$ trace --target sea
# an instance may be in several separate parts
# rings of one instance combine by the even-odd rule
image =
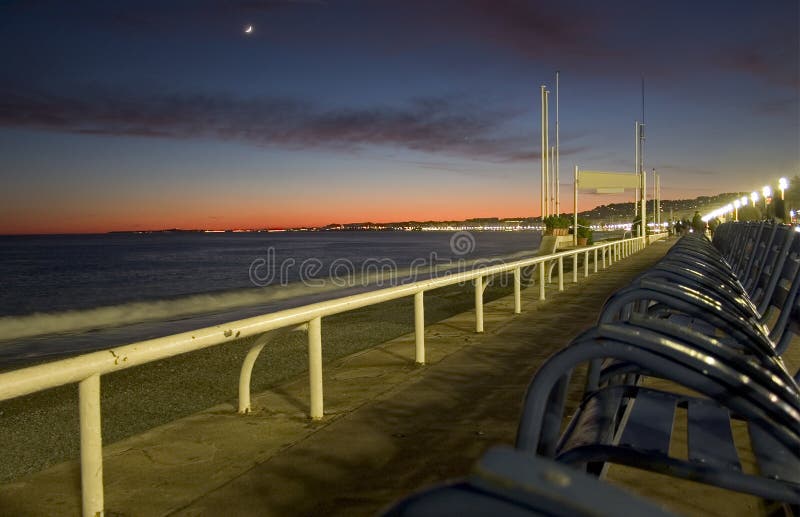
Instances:
[[[536,252],[541,238],[539,232],[457,231],[333,231],[325,232],[279,232],[241,233],[167,232],[82,235],[0,236],[0,368],[16,367],[33,362],[117,346],[364,291],[396,285],[482,265],[520,259]]]

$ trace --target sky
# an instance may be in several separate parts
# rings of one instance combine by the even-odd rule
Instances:
[[[642,81],[644,77],[645,167],[660,172],[664,200],[760,189],[767,182],[800,174],[800,48],[798,0],[744,1],[677,1],[329,0],[222,0],[82,2],[0,0],[0,234],[96,232],[175,228],[217,229],[312,226],[333,223],[536,216],[540,215],[540,84],[551,89],[550,114],[554,115],[555,70],[560,70],[559,99],[561,192],[564,211],[571,207],[572,168],[628,172],[634,168],[634,122],[642,119]],[[633,193],[601,196],[582,192],[579,209],[633,199]]]

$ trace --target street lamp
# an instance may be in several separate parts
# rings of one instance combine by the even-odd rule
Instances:
[[[770,186],[765,186],[762,188],[762,192],[764,200],[764,208],[766,212],[768,199],[772,194],[772,192]]]
[[[784,192],[788,187],[788,181],[785,177],[781,177],[783,178],[780,178],[778,183],[780,191],[781,191],[781,199],[784,200]]]
[[[734,211],[734,221],[738,221],[738,210],[742,205],[740,200],[736,199],[733,203]]]
[[[746,196],[742,196],[741,200],[741,206],[746,206],[748,202],[748,197]]]

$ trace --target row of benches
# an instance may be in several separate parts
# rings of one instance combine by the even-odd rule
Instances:
[[[596,479],[611,464],[622,464],[758,496],[800,513],[800,387],[781,359],[800,323],[800,234],[788,226],[759,223],[727,223],[717,228],[713,243],[702,235],[690,234],[680,239],[662,260],[607,300],[597,325],[577,337],[540,367],[526,392],[515,448],[489,450],[471,477],[414,495],[392,507],[390,515],[479,514],[498,512],[509,515],[616,515],[665,515],[665,510]],[[577,367],[590,364],[583,400],[562,433],[569,381]],[[747,427],[750,449],[759,466],[752,473],[743,467],[732,428]],[[687,415],[686,455],[670,454],[677,412]]]

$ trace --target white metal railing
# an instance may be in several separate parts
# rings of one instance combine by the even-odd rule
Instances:
[[[324,317],[408,296],[414,296],[415,344],[415,363],[425,364],[424,319],[424,293],[429,290],[472,281],[475,285],[476,332],[483,332],[483,293],[486,285],[484,279],[500,273],[513,272],[514,312],[521,313],[521,268],[538,265],[539,299],[545,300],[545,265],[550,263],[558,267],[558,291],[564,290],[564,259],[571,257],[573,261],[572,282],[578,282],[578,256],[584,254],[584,277],[589,276],[589,261],[592,254],[594,272],[598,272],[598,258],[603,269],[643,248],[646,241],[640,237],[598,244],[471,270],[306,305],[191,331],[167,336],[11,371],[0,374],[0,401],[72,383],[79,383],[79,398],[82,500],[83,516],[103,515],[103,471],[100,402],[100,376],[109,373],[247,337],[258,336],[243,362],[239,383],[239,413],[248,413],[250,409],[250,380],[254,364],[260,352],[275,336],[265,333],[278,329],[307,331],[310,393],[310,418],[317,419],[323,418],[323,391],[321,321]]]

